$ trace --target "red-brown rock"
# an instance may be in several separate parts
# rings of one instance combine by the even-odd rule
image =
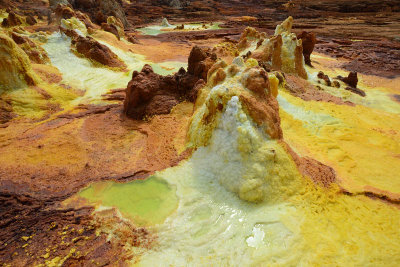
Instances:
[[[56,6],[55,13],[57,20],[65,19],[69,19],[75,15],[75,14],[74,10],[69,7],[65,5],[60,4]]]
[[[5,27],[10,27],[17,26],[23,24],[23,20],[21,16],[18,15],[12,11],[10,11],[8,17],[3,20],[2,22],[2,26]]]
[[[188,73],[193,75],[204,80],[207,80],[207,75],[208,71],[215,62],[217,58],[216,54],[212,53],[208,50],[206,50],[202,49],[197,46],[195,46],[191,51],[189,56],[188,63]]]
[[[337,77],[345,83],[349,85],[354,88],[357,88],[358,79],[357,74],[357,72],[350,72],[347,77],[343,77],[339,76]]]
[[[127,116],[136,119],[142,119],[148,116],[152,116],[158,114],[168,114],[174,106],[184,100],[195,101],[197,97],[197,93],[200,88],[204,86],[207,76],[208,71],[216,60],[216,56],[209,53],[208,50],[204,50],[196,46],[192,50],[189,57],[188,71],[182,68],[174,75],[162,76],[155,73],[150,65],[145,65],[140,73],[136,71],[132,74],[132,79],[128,84],[126,91],[126,95],[124,103],[124,111]]]
[[[30,15],[26,17],[26,23],[30,25],[34,25],[37,24],[37,20],[32,16]]]
[[[118,39],[119,40],[120,40],[120,36],[119,35],[118,30],[115,25],[106,23],[102,22],[104,23],[101,23],[101,28],[105,31],[109,32],[115,35]]]
[[[312,66],[310,56],[314,49],[316,42],[317,42],[315,34],[312,32],[308,33],[310,32],[303,31],[302,33],[297,36],[297,38],[302,40],[303,51],[303,55],[305,60],[305,63],[310,66]]]
[[[125,12],[122,6],[122,0],[79,0],[73,2],[73,7],[82,11],[88,13],[94,22],[100,24],[106,22],[108,16],[113,16],[121,20],[125,28],[129,25],[128,21],[125,15]]]
[[[89,36],[87,37],[79,36],[73,40],[72,40],[71,44],[75,46],[77,51],[81,54],[90,59],[97,62],[110,67],[122,68],[126,68],[126,65],[106,46],[101,44]]]

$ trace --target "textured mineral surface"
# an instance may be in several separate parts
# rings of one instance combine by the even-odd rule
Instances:
[[[0,0],[0,266],[400,266],[400,10],[398,1],[324,0],[320,1],[146,0],[61,0],[27,1]]]

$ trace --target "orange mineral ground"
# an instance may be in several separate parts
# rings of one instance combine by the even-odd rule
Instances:
[[[398,266],[400,262],[400,77],[399,8],[394,1],[262,1],[130,1],[106,0],[21,2],[9,0],[0,3],[0,264],[6,266]]]

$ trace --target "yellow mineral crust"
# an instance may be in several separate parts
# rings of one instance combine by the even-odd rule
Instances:
[[[334,168],[344,188],[352,193],[373,192],[396,200],[400,199],[400,184],[398,179],[400,171],[400,159],[399,155],[400,147],[400,122],[397,114],[374,109],[359,105],[354,106],[340,105],[318,101],[303,101],[281,90],[279,98],[280,106],[280,113],[285,141],[301,155],[311,157]]]
[[[20,88],[24,87],[28,85],[36,85],[39,81],[39,79],[32,70],[30,62],[28,57],[25,53],[12,39],[5,35],[0,33],[0,89],[1,91]]]
[[[61,26],[67,29],[72,30],[77,30],[80,35],[82,35],[86,36],[87,32],[87,29],[84,23],[80,20],[75,17],[71,17],[70,19],[61,19]]]
[[[400,214],[396,206],[362,195],[344,194],[339,185],[333,184],[328,188],[317,186],[301,174],[291,154],[286,151],[282,137],[273,137],[267,123],[271,118],[264,114],[261,120],[251,111],[265,103],[273,107],[275,98],[271,89],[277,78],[271,75],[268,85],[262,82],[263,75],[251,60],[247,64],[237,57],[229,67],[219,61],[209,74],[209,82],[200,92],[188,132],[189,144],[195,148],[191,158],[177,166],[157,173],[157,177],[165,180],[175,188],[179,201],[178,209],[157,228],[158,248],[149,250],[143,256],[137,266],[151,266],[161,261],[168,265],[261,266],[345,266],[350,263],[359,266],[369,265],[374,266],[391,265],[400,261],[400,232],[399,228]],[[335,135],[342,131],[342,145],[351,144],[352,125],[345,130],[337,119],[350,123],[354,118],[345,118],[352,106],[340,105],[338,114],[332,106],[323,108],[326,113],[323,117],[313,105],[335,105],[331,103],[305,102],[281,91],[278,98],[282,110],[284,137],[297,153],[310,156],[317,155],[316,160],[324,159],[317,147],[325,147],[329,141],[321,138],[329,133]],[[393,117],[386,115],[379,126],[393,125]],[[315,154],[305,154],[303,145],[310,145]],[[351,122],[362,131],[366,130],[364,122]],[[386,138],[387,149],[396,149],[396,144]],[[357,165],[347,165],[337,169],[356,170]],[[290,108],[303,103],[313,103],[306,107]],[[376,142],[373,132],[366,137]],[[343,162],[330,162],[335,168]],[[364,165],[364,176],[370,168]],[[354,143],[350,149],[358,151]],[[304,119],[313,119],[305,124]],[[383,164],[384,159],[375,160]]]

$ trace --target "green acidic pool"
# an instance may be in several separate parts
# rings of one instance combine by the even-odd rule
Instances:
[[[123,184],[112,182],[101,182],[93,184],[79,193],[80,196],[86,199],[92,204],[97,204],[109,207],[116,207],[126,217],[132,220],[136,225],[145,226],[154,225],[163,223],[166,218],[175,211],[178,205],[178,199],[176,195],[176,189],[170,185],[165,181],[154,176],[144,180],[138,180],[128,183]]]

